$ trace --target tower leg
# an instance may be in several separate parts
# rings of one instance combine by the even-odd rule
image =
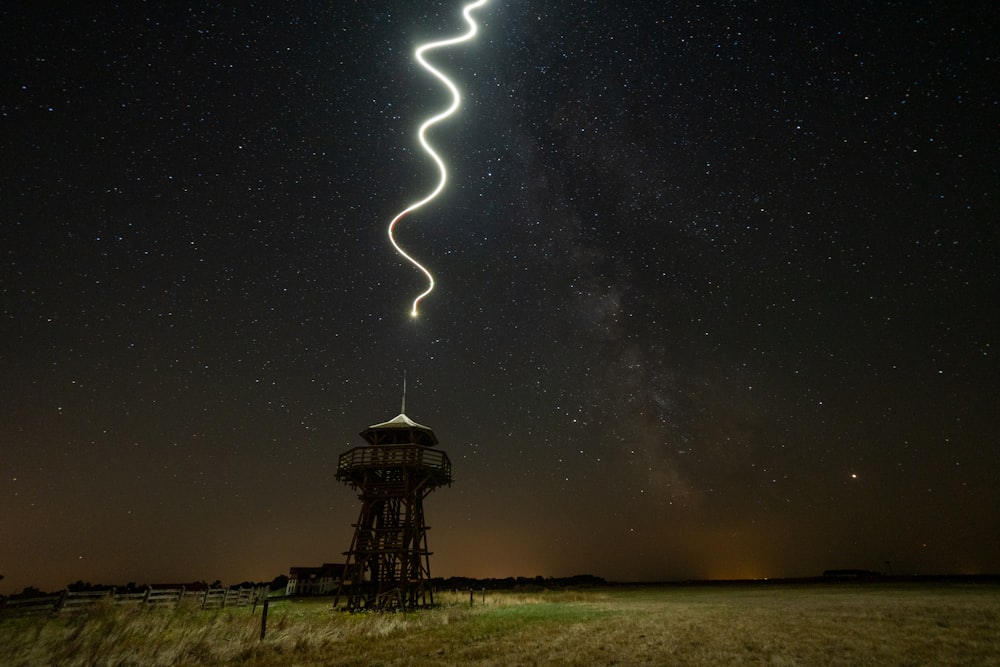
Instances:
[[[429,492],[426,486],[407,484],[388,489],[384,478],[379,478],[380,484],[373,484],[374,488],[365,490],[361,495],[362,505],[350,548],[346,553],[345,566],[337,596],[337,605],[344,596],[348,610],[396,610],[418,608],[434,603],[430,583],[429,554],[422,502]]]

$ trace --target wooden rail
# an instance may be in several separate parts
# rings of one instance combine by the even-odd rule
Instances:
[[[267,587],[246,588],[214,588],[188,591],[184,588],[150,588],[143,591],[119,592],[114,589],[95,591],[63,591],[58,594],[24,598],[0,598],[0,617],[40,615],[86,610],[102,603],[120,605],[130,604],[139,605],[173,606],[183,601],[190,601],[196,606],[203,609],[219,609],[227,607],[241,607],[255,605],[266,598],[268,591]]]

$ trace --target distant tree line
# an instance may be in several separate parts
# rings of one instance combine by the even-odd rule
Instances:
[[[568,577],[546,577],[540,576],[532,577],[480,578],[461,577],[433,578],[432,583],[440,589],[468,590],[466,589],[509,590],[519,589],[528,590],[539,590],[549,588],[587,587],[606,585],[606,581],[599,576],[588,574],[581,574]]]

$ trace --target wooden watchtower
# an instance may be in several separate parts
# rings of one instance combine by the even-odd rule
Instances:
[[[343,574],[337,597],[337,606],[344,595],[348,610],[389,610],[408,609],[433,604],[433,592],[430,585],[429,552],[427,546],[427,526],[424,518],[423,501],[435,488],[452,482],[450,459],[443,451],[432,449],[438,442],[431,428],[418,424],[405,415],[405,410],[390,421],[368,427],[359,434],[368,444],[344,452],[339,459],[336,478],[358,492],[362,505],[350,548],[347,552]]]

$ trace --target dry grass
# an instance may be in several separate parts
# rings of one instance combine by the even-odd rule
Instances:
[[[330,601],[282,601],[271,603],[266,640],[259,641],[260,608],[253,615],[248,608],[202,611],[186,607],[172,609],[102,606],[89,612],[50,618],[9,618],[0,620],[0,664],[15,666],[50,665],[303,665],[729,665],[1000,665],[1000,588],[995,586],[923,585],[845,585],[789,587],[747,586],[692,588],[613,588],[579,592],[488,593],[484,605],[479,592],[471,609],[468,594],[438,594],[439,608],[410,614],[348,614],[331,611]]]

